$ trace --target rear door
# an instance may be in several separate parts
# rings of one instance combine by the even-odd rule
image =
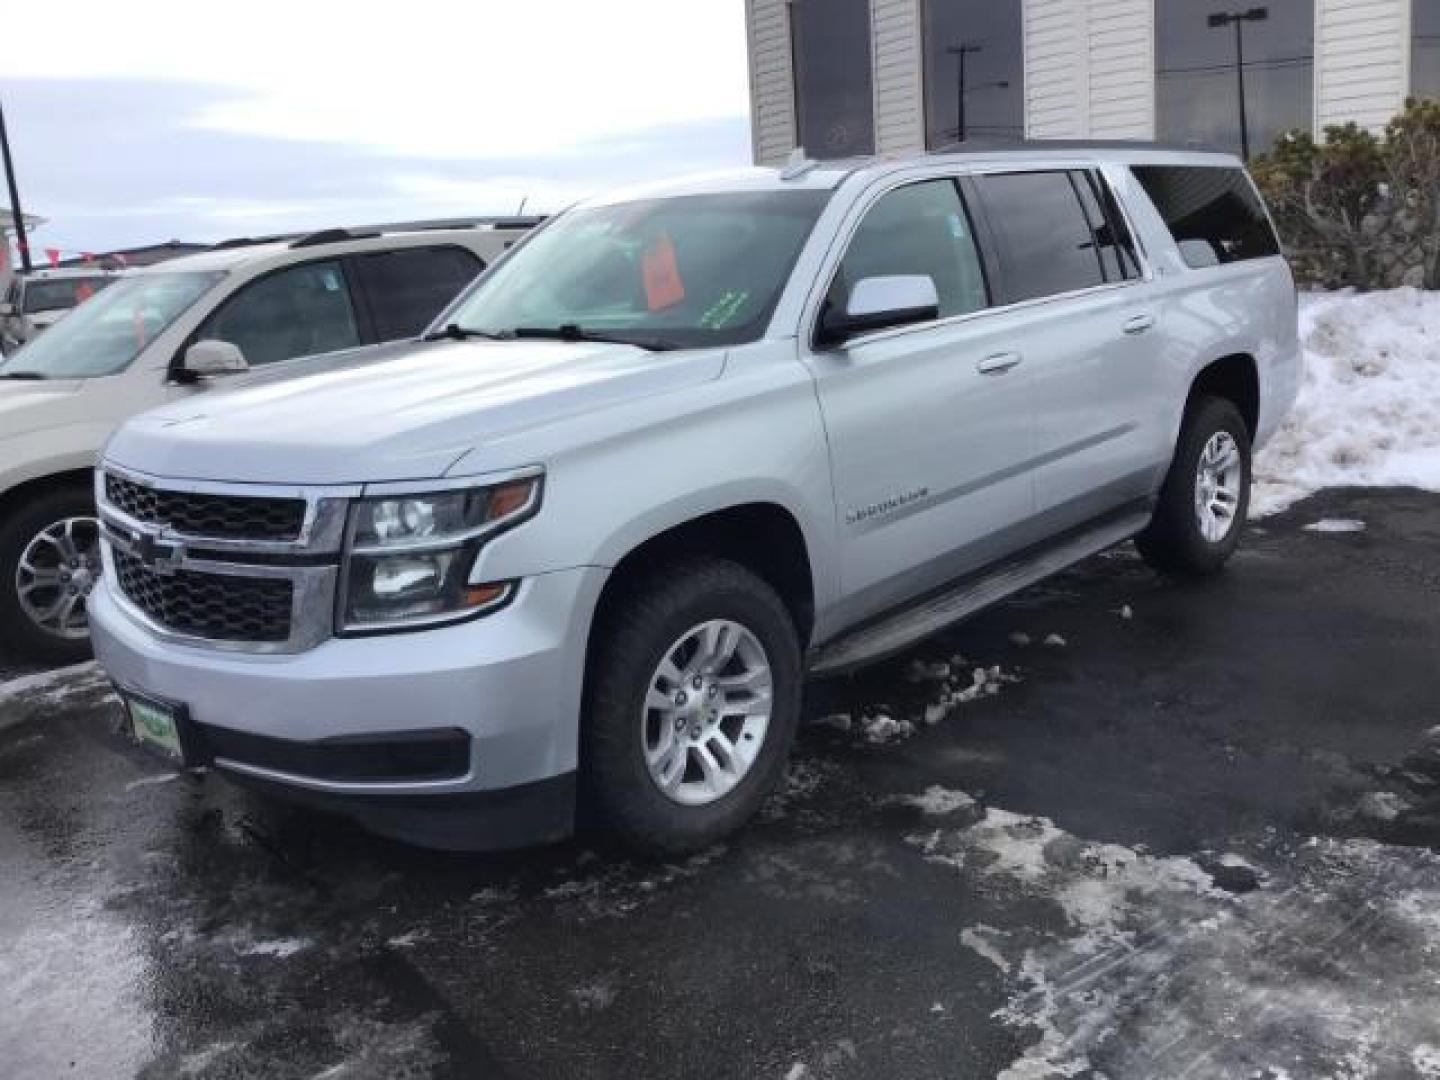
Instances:
[[[1158,468],[1154,438],[1162,419],[1157,410],[1165,384],[1155,351],[1157,316],[1127,224],[1099,172],[1085,167],[987,173],[976,179],[988,221],[997,241],[1003,291],[1014,333],[1013,348],[1021,355],[1029,380],[1035,417],[1034,470],[1037,524],[1049,533],[1075,525],[1149,494]]]
[[[1021,541],[1018,529],[1032,513],[1031,418],[1026,370],[1016,365],[1003,323],[990,317],[991,293],[980,243],[957,177],[947,176],[913,180],[867,196],[844,229],[843,258],[823,271],[826,290],[817,320],[827,305],[843,305],[857,281],[878,276],[925,275],[934,281],[940,303],[939,319],[865,334],[832,348],[811,347],[805,357],[813,373],[829,440],[846,602],[839,619],[848,624],[903,602],[1007,552]]]
[[[484,265],[476,255],[464,248],[453,245],[405,248],[351,256],[350,264],[370,326],[371,341],[381,342],[411,338],[419,335],[465,286],[483,271]]]

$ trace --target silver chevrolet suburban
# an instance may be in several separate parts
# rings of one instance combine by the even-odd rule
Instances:
[[[423,341],[382,347],[372,357],[178,402],[130,421],[110,441],[96,475],[105,575],[90,604],[97,653],[124,698],[123,731],[173,760],[341,810],[383,834],[454,849],[508,846],[566,835],[581,817],[647,852],[674,854],[704,846],[746,821],[783,772],[807,674],[841,672],[895,651],[1069,564],[1132,537],[1156,569],[1195,576],[1218,571],[1241,540],[1252,456],[1293,403],[1300,372],[1295,289],[1261,199],[1234,157],[1136,145],[1046,145],[891,160],[803,163],[636,188],[581,204],[528,236],[441,315]]]

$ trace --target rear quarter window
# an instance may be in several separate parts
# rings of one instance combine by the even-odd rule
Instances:
[[[1258,195],[1242,170],[1220,166],[1155,166],[1132,166],[1133,173],[1167,225],[1187,265],[1198,268],[1278,255],[1279,245]]]

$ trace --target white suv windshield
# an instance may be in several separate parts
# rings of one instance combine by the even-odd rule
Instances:
[[[167,328],[223,275],[216,273],[149,273],[119,279],[44,333],[29,342],[0,367],[0,378],[88,378],[115,374],[125,369],[151,341]]]
[[[441,321],[465,331],[491,336],[595,337],[629,342],[652,349],[735,344],[761,336],[799,253],[830,193],[808,189],[668,197],[570,211],[544,228],[496,268]]]

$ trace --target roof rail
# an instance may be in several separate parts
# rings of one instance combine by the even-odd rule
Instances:
[[[371,238],[383,235],[379,230],[355,230],[344,228],[329,228],[307,234],[295,240],[289,245],[291,249],[297,249],[344,241]]]
[[[276,234],[253,237],[246,236],[229,238],[213,245],[211,250],[223,250],[291,240],[302,234],[290,233],[286,234]]]
[[[820,163],[808,157],[802,147],[793,148],[780,175],[781,181],[791,181],[800,179],[818,167]]]

